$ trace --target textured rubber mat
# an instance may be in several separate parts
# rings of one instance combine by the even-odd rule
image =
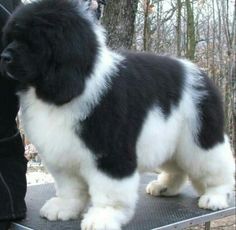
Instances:
[[[203,217],[202,222],[205,222],[215,218],[223,217],[225,215],[232,213],[236,211],[231,208],[228,210],[217,212],[204,210],[197,207],[197,195],[190,185],[186,186],[181,195],[174,197],[153,197],[145,193],[145,188],[148,182],[156,178],[153,174],[149,174],[142,177],[139,189],[139,200],[136,209],[135,216],[129,224],[122,229],[127,230],[139,230],[162,229],[181,229],[181,226],[187,226],[186,223],[189,225],[194,224],[193,219],[198,219],[198,224]],[[49,199],[55,195],[55,190],[53,184],[47,184],[45,185],[29,186],[26,199],[28,210],[26,219],[20,222],[16,223],[15,229],[24,229],[23,226],[37,230],[80,230],[80,220],[63,222],[61,221],[51,222],[39,217],[39,211],[45,201]],[[235,204],[232,200],[232,208]],[[172,227],[164,227],[172,224]]]

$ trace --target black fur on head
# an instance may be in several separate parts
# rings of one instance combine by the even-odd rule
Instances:
[[[93,29],[92,20],[89,19],[89,11],[87,19],[85,13],[85,6],[77,0],[73,1],[67,0],[42,0],[22,6],[12,15],[4,29],[3,36],[3,42],[6,47],[2,54],[2,67],[7,73],[11,77],[18,81],[22,87],[34,86],[38,97],[48,102],[60,105],[68,102],[83,91],[86,77],[90,75],[93,69],[99,46],[96,35]]]

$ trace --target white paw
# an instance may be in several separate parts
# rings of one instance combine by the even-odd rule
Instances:
[[[228,207],[227,196],[225,195],[218,195],[209,194],[205,195],[202,195],[199,200],[198,205],[200,208],[207,209],[216,210],[223,209]]]
[[[113,208],[109,207],[101,208],[97,208],[93,207],[89,209],[88,213],[86,213],[83,220],[82,221],[81,226],[81,230],[121,230],[121,225],[124,214],[119,212],[121,211],[117,211]]]
[[[159,180],[154,180],[150,182],[146,187],[146,192],[149,194],[153,196],[158,196],[165,195],[166,190],[167,192],[167,187],[159,182],[157,181]]]
[[[44,217],[51,221],[61,220],[65,221],[71,219],[76,219],[80,216],[79,215],[83,208],[81,204],[80,200],[76,199],[63,199],[58,197],[54,197],[47,201],[43,206],[40,211],[40,216],[43,217]]]

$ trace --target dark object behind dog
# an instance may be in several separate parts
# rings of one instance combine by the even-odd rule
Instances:
[[[7,79],[1,71],[0,76],[0,230],[8,229],[11,221],[17,219],[24,218],[26,213],[26,207],[24,199],[26,191],[26,168],[27,162],[24,156],[24,149],[20,134],[17,128],[15,119],[18,111],[19,106],[17,97],[15,93],[16,82],[11,79]],[[21,1],[7,0],[0,0],[0,27],[1,31],[9,16],[9,15],[20,2]],[[3,47],[2,42],[0,42],[0,50],[2,53]]]

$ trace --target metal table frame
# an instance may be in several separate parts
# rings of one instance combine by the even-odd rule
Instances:
[[[212,211],[200,209],[197,206],[197,194],[190,185],[187,185],[183,192],[180,196],[168,198],[166,197],[154,197],[150,196],[145,193],[145,187],[148,182],[155,179],[156,175],[152,174],[149,174],[142,177],[139,190],[140,198],[136,209],[136,213],[132,221],[121,229],[128,230],[166,230],[181,229],[200,224],[205,224],[205,229],[209,230],[210,228],[211,221],[235,214],[236,210],[235,205],[235,198],[231,203],[230,207],[226,209],[217,211]],[[53,230],[51,229],[62,230],[66,229],[76,230],[80,230],[80,220],[65,222],[57,221],[59,222],[50,222],[39,217],[39,210],[44,202],[55,194],[53,184],[47,184],[43,185],[29,186],[27,191],[26,201],[28,208],[27,218],[22,221],[12,223],[11,230]],[[41,196],[37,195],[41,194]]]

